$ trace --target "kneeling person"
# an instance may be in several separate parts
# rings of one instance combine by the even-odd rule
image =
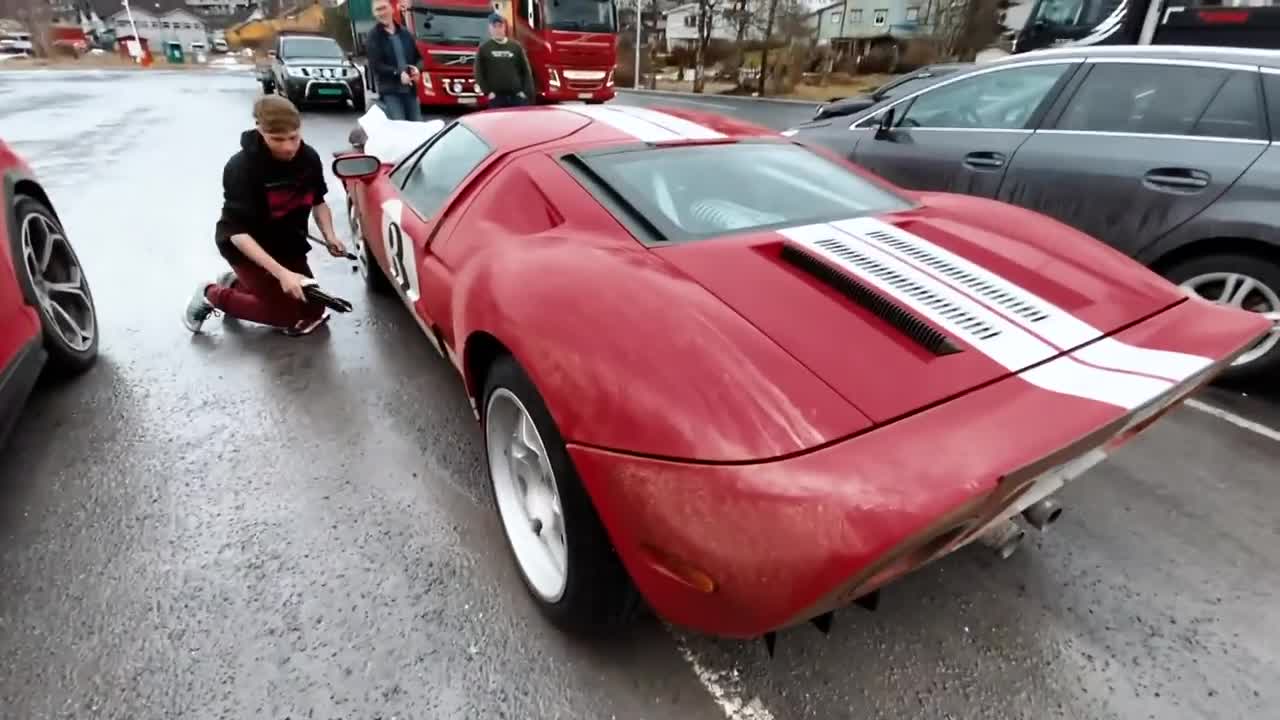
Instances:
[[[290,101],[276,96],[264,96],[254,105],[255,128],[241,134],[241,149],[228,160],[223,171],[224,203],[215,231],[216,246],[233,269],[213,283],[201,283],[185,311],[184,324],[193,332],[198,332],[206,319],[217,310],[235,318],[277,327],[289,335],[306,335],[328,319],[327,308],[306,298],[302,287],[315,281],[308,263],[308,215],[314,216],[331,254],[340,257],[347,251],[334,232],[331,212],[324,200],[327,189],[319,154],[302,140],[300,113]]]

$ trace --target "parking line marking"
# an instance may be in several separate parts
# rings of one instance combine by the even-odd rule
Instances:
[[[1226,421],[1241,428],[1280,443],[1280,431],[1248,419],[1212,405],[1193,399],[1187,399],[1184,404],[1189,407]]]
[[[719,706],[728,720],[774,720],[773,714],[763,705],[757,696],[748,701],[744,700],[735,678],[736,671],[723,671],[710,669],[704,665],[696,654],[676,631],[668,627],[669,631],[675,639],[680,654],[692,668],[699,681],[707,690]]]

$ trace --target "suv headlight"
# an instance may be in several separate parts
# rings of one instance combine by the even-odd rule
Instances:
[[[299,78],[306,77],[306,73],[304,69],[299,67],[286,67],[286,72],[288,76],[293,77]]]

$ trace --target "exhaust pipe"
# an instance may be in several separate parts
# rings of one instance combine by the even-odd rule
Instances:
[[[1057,521],[1064,510],[1056,500],[1045,498],[1035,503],[1024,510],[1022,514],[1025,520],[1033,527],[1040,531],[1044,531],[1047,527]]]
[[[1006,520],[1001,524],[997,525],[978,537],[978,542],[994,550],[1000,559],[1007,559],[1015,553],[1025,536],[1024,530],[1011,520]]]

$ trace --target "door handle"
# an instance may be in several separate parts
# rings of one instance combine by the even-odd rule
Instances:
[[[1208,173],[1200,170],[1184,168],[1158,168],[1151,170],[1144,174],[1143,179],[1144,184],[1151,186],[1181,190],[1196,190],[1205,188],[1209,185],[1210,177]]]
[[[964,165],[976,168],[996,168],[1003,167],[1006,161],[1006,157],[1003,153],[984,151],[972,152],[964,156]]]

